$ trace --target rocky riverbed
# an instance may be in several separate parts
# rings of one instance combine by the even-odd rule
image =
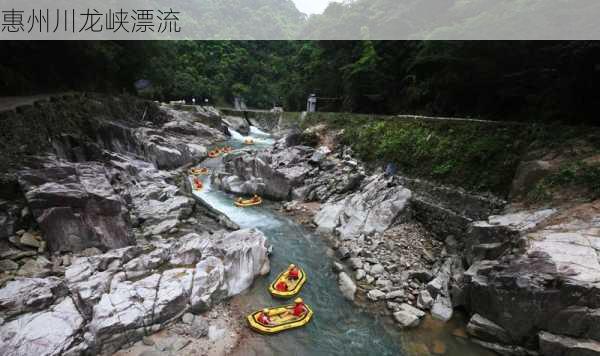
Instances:
[[[401,176],[388,176],[381,170],[371,170],[354,158],[350,149],[331,145],[311,147],[301,145],[289,135],[258,155],[242,151],[225,159],[225,171],[213,174],[212,181],[224,190],[237,193],[258,192],[273,199],[284,200],[282,211],[296,217],[299,222],[311,226],[330,239],[341,263],[334,263],[333,269],[339,274],[339,287],[347,298],[358,303],[373,303],[388,313],[401,328],[416,328],[428,313],[435,319],[445,322],[451,319],[456,308],[469,314],[467,331],[473,341],[498,353],[519,355],[540,353],[549,355],[600,354],[600,343],[593,322],[597,309],[596,284],[600,277],[597,250],[600,233],[598,203],[529,210],[520,210],[497,198],[471,194],[456,188],[440,186]]]
[[[266,274],[270,268],[267,239],[261,230],[240,228],[217,210],[198,203],[189,194],[185,168],[205,159],[208,148],[226,141],[229,128],[250,133],[246,119],[223,115],[211,108],[176,109],[145,102],[130,103],[96,96],[79,98],[65,98],[17,110],[15,115],[43,116],[44,112],[60,112],[67,117],[69,106],[86,105],[80,130],[48,136],[41,147],[19,146],[19,158],[0,179],[0,353],[4,355],[157,354],[211,354],[240,353],[240,314],[222,302],[248,289],[256,277]],[[332,266],[343,297],[378,314],[387,315],[396,328],[406,331],[457,322],[454,314],[467,314],[466,332],[472,341],[501,354],[600,355],[600,333],[597,329],[600,233],[600,208],[596,202],[522,210],[503,200],[385,172],[357,160],[350,148],[337,144],[334,133],[315,141],[314,130],[291,129],[277,143],[263,150],[239,149],[221,158],[209,179],[213,187],[235,194],[257,194],[282,203],[280,208],[327,239],[337,259]],[[444,345],[430,345],[434,353],[443,353]],[[456,337],[468,337],[458,327]]]

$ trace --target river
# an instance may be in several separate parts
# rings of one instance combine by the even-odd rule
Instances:
[[[279,305],[285,303],[271,297],[267,289],[270,280],[291,263],[301,266],[307,274],[308,281],[299,294],[314,311],[314,317],[307,326],[275,335],[265,336],[256,334],[244,339],[241,349],[245,355],[425,355],[437,353],[456,356],[491,355],[490,353],[470,342],[464,337],[463,322],[460,316],[445,324],[427,318],[417,330],[402,331],[397,328],[389,317],[368,311],[344,299],[338,287],[336,274],[332,271],[333,252],[323,238],[270,208],[268,203],[258,207],[238,208],[233,205],[234,196],[212,188],[209,177],[204,177],[204,189],[194,194],[215,209],[225,214],[242,228],[258,228],[265,234],[273,248],[271,259],[271,273],[267,276],[256,280],[251,289],[233,300],[246,313],[268,306]],[[269,135],[255,128],[251,128],[250,136],[254,138],[257,148],[263,148],[273,143]],[[234,131],[228,144],[236,148],[240,148],[245,137]],[[219,158],[205,162],[208,167],[218,167]]]

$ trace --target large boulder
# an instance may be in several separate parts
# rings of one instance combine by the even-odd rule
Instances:
[[[221,119],[229,128],[234,130],[238,132],[243,135],[248,135],[250,131],[250,127],[248,122],[245,118],[236,116],[223,116]]]
[[[42,229],[50,251],[55,252],[78,251],[91,247],[106,249],[120,248],[135,243],[129,229],[128,215],[124,202],[111,186],[104,167],[96,163],[77,163],[53,162],[47,168],[21,171],[19,177],[19,182],[34,216]]]
[[[196,269],[193,281],[193,288],[190,301],[192,310],[198,312],[208,310],[214,303],[219,301],[220,298],[227,296],[227,292],[224,288],[225,269],[222,261],[215,257],[210,256],[196,265]]]
[[[85,319],[80,315],[71,298],[67,297],[61,302],[50,309],[35,313],[25,314],[0,326],[0,354],[8,356],[35,355],[43,356],[60,355],[71,347],[77,336],[81,334]]]
[[[213,182],[222,189],[230,192],[246,194],[256,193],[275,200],[286,200],[290,198],[293,190],[301,186],[309,175],[313,168],[308,162],[314,152],[313,148],[302,146],[294,146],[274,152],[272,151],[262,152],[258,154],[252,151],[242,151],[227,155],[224,159],[224,172],[214,174],[212,178]]]
[[[599,244],[597,232],[598,222],[593,219],[589,222],[576,221],[571,223],[547,226],[542,230],[526,233],[527,245],[523,254],[498,261],[476,261],[465,274],[466,290],[471,312],[477,314],[504,329],[512,344],[522,345],[529,348],[537,348],[537,333],[541,330],[578,339],[591,338],[600,342],[600,334],[594,326],[600,295],[596,284],[600,281],[600,266],[596,249]]]
[[[351,301],[354,301],[355,295],[357,290],[357,286],[349,275],[345,272],[341,272],[338,276],[338,282],[340,290],[345,298]]]
[[[52,277],[46,278],[18,278],[7,283],[4,287],[0,289],[0,317],[7,318],[21,314],[41,310],[53,304],[56,299],[65,296],[67,291],[65,286],[59,278]]]
[[[539,332],[539,347],[542,354],[548,356],[568,356],[572,355],[589,356],[595,356],[600,355],[600,342],[587,339],[577,339],[553,334],[546,332]]]
[[[130,199],[133,211],[145,234],[150,235],[161,235],[167,233],[192,214],[195,200],[182,194],[177,186],[172,183],[176,173],[157,170],[153,164],[130,157],[118,154],[111,154],[108,164],[110,168],[111,179],[122,194]]]
[[[256,229],[245,229],[232,232],[226,235],[220,240],[215,241],[216,256],[221,258],[223,262],[225,276],[224,281],[225,289],[229,297],[236,295],[249,288],[256,277],[261,275],[265,275],[270,272],[270,267],[266,237],[262,232]]]
[[[485,318],[478,314],[474,314],[471,318],[467,326],[467,332],[472,336],[481,340],[491,342],[497,342],[505,344],[510,344],[511,341],[506,331],[501,327],[489,320]]]
[[[217,302],[240,293],[249,287],[256,276],[268,273],[269,265],[265,235],[254,228],[229,233],[217,232],[212,235],[191,233],[176,240],[154,242],[152,247],[145,250],[122,249],[95,256],[77,259],[66,273],[69,288],[76,297],[81,310],[91,318],[89,326],[91,343],[95,353],[109,354],[119,349],[123,344],[140,339],[149,330],[159,330],[189,310],[198,312],[207,310]]]
[[[320,230],[331,231],[333,226],[342,239],[348,239],[357,237],[362,234],[368,235],[382,232],[409,216],[409,203],[411,196],[411,191],[401,186],[394,185],[392,179],[387,179],[382,176],[376,175],[369,178],[367,184],[359,191],[348,196],[344,200],[323,205],[314,220]]]
[[[508,249],[518,243],[520,237],[525,233],[533,230],[542,223],[556,213],[556,209],[544,209],[535,211],[523,211],[502,215],[492,215],[486,220],[474,222],[470,224],[465,235],[465,256],[468,262],[472,263],[477,260],[494,259],[500,256]]]

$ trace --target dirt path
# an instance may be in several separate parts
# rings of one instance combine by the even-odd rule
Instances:
[[[42,94],[31,96],[18,96],[4,97],[0,97],[0,112],[15,110],[17,108],[23,106],[32,105],[36,102],[41,101],[47,101],[54,97],[61,97],[67,95],[74,95],[74,92],[61,92],[63,93],[46,94]]]

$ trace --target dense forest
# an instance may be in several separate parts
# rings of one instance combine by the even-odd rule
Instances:
[[[193,96],[209,99],[212,104],[227,105],[235,95],[244,97],[250,107],[263,108],[281,105],[288,111],[303,110],[308,93],[316,93],[323,100],[318,109],[322,111],[346,111],[390,114],[405,113],[474,117],[520,121],[555,121],[571,123],[594,123],[600,95],[596,85],[600,80],[600,46],[599,42],[455,41],[239,41],[37,42],[3,42],[0,54],[0,91],[2,95],[22,95],[67,90],[80,90],[114,92],[135,92],[134,81],[147,78],[153,85],[142,94],[155,100],[170,100]]]

